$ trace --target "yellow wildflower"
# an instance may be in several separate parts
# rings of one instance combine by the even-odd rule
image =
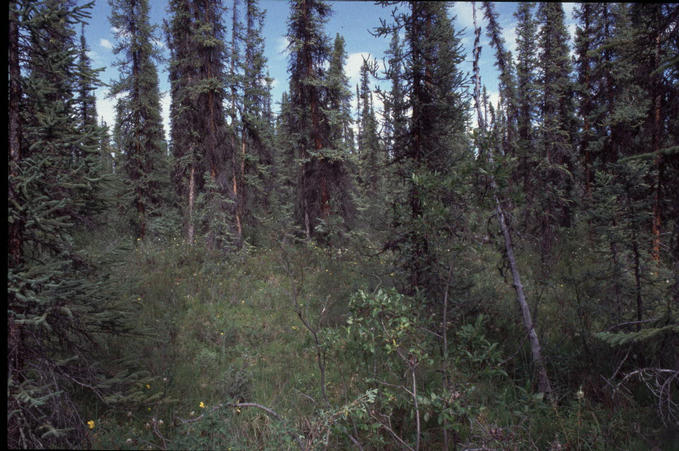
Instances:
[[[149,384],[147,384],[145,385],[147,389],[150,389],[151,388]]]
[[[201,408],[205,408],[206,407],[204,403],[204,402],[201,401],[199,404],[200,409]]]
[[[87,422],[89,429],[94,429],[95,425],[95,424],[94,420],[90,420]]]

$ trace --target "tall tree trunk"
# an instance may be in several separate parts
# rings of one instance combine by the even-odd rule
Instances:
[[[19,30],[17,12],[17,3],[11,0],[9,10],[8,45],[9,69],[9,105],[8,114],[9,118],[8,131],[8,198],[10,202],[16,199],[14,183],[18,174],[18,166],[22,156],[21,147],[22,131],[20,119],[20,107],[21,91],[19,53]],[[15,267],[22,262],[22,232],[23,226],[20,220],[16,220],[8,225],[8,250],[10,267]]]
[[[20,77],[19,48],[19,27],[16,0],[11,0],[9,6],[8,49],[9,68],[8,151],[8,200],[10,204],[14,201],[18,201],[14,185],[19,174],[19,166],[22,156],[21,148],[22,134],[20,115],[20,100],[22,95]],[[8,315],[8,365],[12,367],[11,375],[17,378],[16,382],[20,383],[24,381],[24,357],[23,346],[24,334],[21,324],[17,324],[12,316]],[[17,268],[23,261],[23,222],[17,218],[8,225],[8,268]],[[7,304],[20,315],[23,309],[20,304],[15,306],[16,296],[13,292],[8,292]]]
[[[663,157],[659,152],[660,146],[661,124],[661,98],[660,75],[656,74],[654,78],[654,88],[655,92],[654,107],[654,122],[653,141],[654,151],[656,155],[656,166],[657,176],[654,196],[653,219],[652,234],[653,232],[653,244],[652,253],[653,259],[658,263],[660,259],[660,244],[661,222],[661,188],[663,168]],[[655,65],[657,69],[660,64],[660,33],[657,34],[655,45]]]
[[[244,178],[242,177],[238,180],[244,160],[238,163],[238,153],[236,150],[236,131],[235,127],[236,121],[236,113],[237,109],[236,105],[237,97],[235,77],[236,75],[236,61],[238,57],[238,38],[237,34],[238,24],[238,17],[237,10],[238,0],[233,0],[232,31],[232,40],[231,45],[232,49],[230,65],[231,89],[231,123],[234,130],[231,134],[232,162],[232,166],[233,174],[232,179],[233,193],[235,204],[235,217],[238,241],[240,244],[242,241],[242,207],[244,196]]]
[[[193,210],[195,198],[195,167],[196,166],[192,165],[190,171],[188,202],[187,239],[189,244],[193,244],[194,236],[194,231]]]

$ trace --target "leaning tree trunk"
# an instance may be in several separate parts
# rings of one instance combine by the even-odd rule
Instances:
[[[517,263],[514,254],[510,231],[506,221],[502,205],[500,192],[491,171],[489,176],[496,206],[496,213],[504,239],[507,258],[510,266],[515,290],[522,315],[522,321],[530,342],[532,359],[538,374],[538,387],[539,391],[549,396],[552,391],[551,385],[542,356],[541,347],[532,319],[530,311],[523,288]],[[480,91],[480,79],[478,61],[480,52],[479,41],[481,29],[476,27],[476,11],[474,6],[473,17],[476,36],[474,47],[474,61],[473,66],[475,87],[474,88],[475,107],[477,112],[478,128],[484,135],[486,126],[481,112]],[[489,146],[486,153],[489,164],[493,166],[493,148]]]

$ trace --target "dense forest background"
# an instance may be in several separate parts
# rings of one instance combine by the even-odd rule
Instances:
[[[120,78],[109,87],[118,113],[112,128],[98,121],[94,92],[101,84],[82,31],[92,7],[69,0],[10,0],[8,36],[8,444],[10,448],[288,449],[673,449],[679,442],[679,16],[677,3],[582,3],[574,10],[578,23],[571,57],[561,3],[519,4],[516,55],[509,52],[492,2],[474,4],[475,43],[472,55],[464,55],[459,29],[443,2],[386,2],[372,32],[390,43],[383,68],[366,59],[358,86],[348,86],[344,38],[323,28],[333,5],[317,0],[291,0],[287,21],[289,87],[280,99],[272,99],[262,32],[264,12],[256,0],[169,0],[163,29],[149,25],[149,0],[110,0]],[[491,103],[478,64],[481,51],[493,53],[499,73],[499,101]],[[162,128],[157,71],[167,64],[171,85],[169,142]],[[170,59],[159,59],[157,39],[166,42]],[[459,69],[466,57],[475,60],[472,74]],[[487,34],[492,48],[480,48],[481,33]],[[389,89],[374,89],[376,79]]]

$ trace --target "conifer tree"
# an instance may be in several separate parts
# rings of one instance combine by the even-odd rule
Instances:
[[[232,130],[227,126],[224,108],[226,77],[224,62],[225,53],[224,30],[221,19],[224,9],[219,1],[202,2],[187,0],[175,0],[170,5],[171,20],[165,27],[171,56],[170,65],[171,96],[171,147],[175,163],[173,178],[183,212],[187,241],[193,242],[196,232],[206,238],[209,246],[213,248],[222,248],[229,242],[240,239],[241,225],[236,215],[237,189],[234,178],[233,158],[235,141]]]
[[[8,45],[8,67],[9,89],[8,122],[8,202],[11,206],[18,198],[18,183],[19,167],[22,156],[22,133],[21,104],[22,92],[19,38],[20,17],[21,13],[17,0],[11,0],[9,4]],[[23,259],[23,224],[20,218],[9,215],[8,228],[8,262],[10,267],[20,264]]]
[[[242,70],[244,65],[241,59],[240,44],[243,38],[242,27],[238,11],[239,0],[232,0],[231,36],[230,47],[228,51],[228,71],[226,75],[226,83],[229,106],[227,112],[230,119],[229,127],[230,131],[229,141],[233,150],[231,154],[232,176],[231,176],[234,199],[234,208],[237,239],[240,244],[243,238],[243,212],[246,195],[245,176],[245,169],[246,161],[242,138],[240,143],[237,142],[239,136],[243,137],[243,125],[238,113],[242,112],[243,94],[243,78]]]
[[[387,160],[391,161],[400,158],[405,148],[405,141],[407,138],[408,128],[406,113],[408,107],[406,101],[402,75],[404,60],[402,48],[397,29],[394,29],[391,33],[391,38],[389,47],[386,53],[388,57],[388,64],[385,75],[390,81],[390,91],[383,96],[383,100],[385,112],[384,128],[385,144],[387,155]]]
[[[84,34],[84,25],[83,23],[80,38],[80,49],[78,59],[79,74],[84,74],[78,77],[78,95],[77,99],[78,105],[79,126],[80,130],[83,134],[90,135],[93,142],[98,140],[98,135],[99,131],[97,121],[96,98],[93,91],[100,85],[97,79],[97,74],[101,69],[93,71],[91,65],[91,61],[87,53],[88,49]]]
[[[344,153],[332,147],[329,118],[325,111],[327,87],[323,65],[328,61],[330,52],[327,37],[321,28],[330,13],[330,8],[325,2],[313,0],[307,1],[300,1],[291,2],[291,14],[288,24],[288,37],[291,51],[289,67],[290,79],[290,106],[292,113],[291,129],[294,133],[296,155],[299,166],[295,212],[296,220],[303,228],[307,237],[313,236],[320,221],[328,222],[336,214],[346,221],[351,211],[351,200],[345,193],[349,190],[350,183],[347,173]]]
[[[298,175],[298,166],[296,161],[294,131],[294,120],[288,94],[285,90],[280,97],[280,112],[276,118],[275,137],[275,146],[278,150],[274,155],[275,178],[276,190],[274,198],[277,206],[278,219],[291,227],[295,222],[294,217],[296,183]]]
[[[532,13],[533,4],[529,2],[521,2],[515,14],[517,21],[517,63],[516,67],[517,83],[516,95],[517,99],[517,132],[518,136],[517,149],[518,164],[517,173],[518,178],[522,183],[523,192],[526,197],[526,204],[529,205],[533,196],[532,180],[536,159],[536,139],[534,125],[537,115],[537,67],[538,63],[537,54],[537,25]]]
[[[109,0],[112,10],[110,21],[115,30],[117,42],[113,51],[121,58],[116,62],[120,72],[120,79],[112,85],[111,95],[119,97],[121,108],[117,109],[118,144],[122,159],[122,166],[129,181],[127,197],[128,195],[134,211],[132,220],[133,232],[139,238],[143,239],[147,232],[150,220],[160,215],[162,196],[161,190],[166,178],[165,144],[160,112],[160,99],[157,70],[153,61],[157,56],[157,51],[154,46],[155,28],[149,24],[149,7],[148,0]]]
[[[579,145],[579,153],[583,164],[585,191],[588,197],[591,196],[591,187],[593,180],[593,169],[594,157],[602,154],[601,143],[607,139],[603,127],[607,110],[606,105],[610,96],[608,82],[610,67],[610,49],[602,50],[603,44],[611,38],[612,25],[608,4],[583,3],[576,11],[576,16],[580,24],[577,28],[575,40],[577,80],[578,112],[583,122]]]
[[[112,144],[108,126],[102,117],[99,125],[100,135],[99,146],[101,157],[101,161],[100,163],[104,174],[115,174],[115,150]]]
[[[499,71],[499,89],[500,95],[506,107],[507,124],[504,128],[506,132],[506,142],[503,151],[504,155],[514,156],[516,153],[516,122],[518,118],[518,113],[515,76],[511,53],[505,49],[505,44],[501,28],[498,22],[498,15],[491,2],[484,2],[485,17],[488,23],[487,34],[490,39],[492,47],[496,49],[496,60],[495,64]]]
[[[641,88],[648,93],[650,102],[644,125],[644,141],[638,153],[649,154],[641,149],[651,149],[653,156],[648,155],[650,165],[648,177],[651,188],[652,220],[651,228],[652,236],[652,256],[656,264],[660,262],[663,237],[664,221],[673,217],[666,214],[669,209],[676,212],[676,201],[676,189],[670,188],[668,182],[672,174],[676,175],[679,162],[677,150],[677,141],[669,139],[672,135],[671,130],[676,130],[676,114],[671,114],[676,105],[677,78],[676,74],[677,22],[679,18],[679,7],[675,4],[658,4],[648,5],[634,4],[629,8],[635,41],[631,49],[639,70],[636,74]]]
[[[510,226],[507,221],[503,205],[503,195],[495,179],[493,167],[489,177],[495,203],[496,217],[501,229],[504,241],[505,254],[511,269],[513,283],[522,316],[522,322],[530,343],[532,359],[537,375],[539,391],[551,398],[552,392],[551,383],[547,373],[540,342],[526,297],[514,251]],[[474,45],[474,92],[475,108],[477,115],[478,133],[477,137],[479,148],[488,144],[488,148],[483,150],[483,154],[492,167],[494,163],[495,148],[501,147],[497,137],[487,137],[489,124],[482,114],[482,104],[487,101],[481,99],[480,87],[481,83],[478,63],[481,50],[479,43],[480,29],[476,24],[476,11],[474,7],[473,16],[476,37]],[[491,121],[495,122],[494,111],[490,104]],[[503,53],[498,49],[496,56],[499,60],[504,57]],[[499,66],[507,70],[507,66],[500,62]]]
[[[92,140],[91,130],[83,127],[79,79],[96,83],[96,73],[80,60],[75,27],[88,19],[91,5],[77,6],[72,1],[50,0],[39,3],[14,1],[10,2],[9,66],[10,82],[9,193],[8,342],[8,448],[77,448],[89,444],[86,429],[73,395],[85,387],[102,398],[110,379],[96,362],[104,356],[101,346],[101,335],[123,330],[120,313],[107,298],[105,282],[95,278],[97,264],[79,249],[75,233],[96,224],[95,214],[101,210],[98,142]]]
[[[261,222],[262,216],[270,213],[273,185],[271,176],[273,160],[272,146],[273,132],[271,126],[271,114],[269,78],[265,76],[266,58],[264,54],[264,39],[262,35],[264,20],[264,12],[259,9],[257,0],[246,0],[246,21],[244,65],[243,70],[243,104],[241,116],[242,128],[241,145],[244,168],[243,179],[243,221],[247,226],[246,234],[252,237]]]
[[[446,235],[440,231],[448,220],[438,207],[443,197],[452,196],[452,192],[443,187],[448,183],[434,174],[453,174],[453,168],[460,160],[465,145],[464,130],[466,104],[461,90],[464,78],[457,66],[463,59],[459,36],[455,33],[444,4],[410,2],[410,14],[396,13],[394,26],[383,26],[377,32],[382,35],[390,35],[400,29],[405,29],[407,50],[395,50],[391,57],[401,54],[402,73],[408,100],[404,111],[411,110],[407,138],[403,140],[395,136],[394,158],[398,163],[400,188],[395,205],[397,211],[395,219],[399,237],[386,245],[399,251],[401,266],[407,273],[407,281],[403,289],[410,293],[425,288],[433,290],[439,284],[436,257],[428,237]],[[403,106],[390,105],[392,115]],[[444,209],[455,208],[451,200]]]
[[[197,20],[194,24],[196,32],[194,39],[194,48],[198,55],[199,75],[191,92],[195,97],[195,106],[199,121],[197,125],[198,131],[197,149],[203,156],[205,165],[202,176],[209,184],[204,191],[202,202],[204,207],[201,226],[207,235],[208,245],[213,248],[223,248],[235,239],[237,245],[242,241],[242,226],[238,212],[238,193],[234,181],[233,157],[236,152],[234,145],[234,131],[227,127],[224,105],[226,98],[226,70],[224,66],[224,58],[226,50],[222,17],[225,10],[220,0],[211,0],[207,2],[193,2],[193,12]],[[237,215],[234,219],[234,209]]]
[[[541,163],[539,189],[542,194],[540,201],[540,227],[542,239],[543,257],[547,255],[557,234],[557,227],[570,226],[573,214],[573,178],[575,174],[574,133],[573,86],[570,80],[571,68],[568,44],[568,33],[565,26],[563,6],[558,3],[541,3],[538,8],[538,17],[541,27],[539,37],[541,77],[539,83],[541,95],[540,100],[541,121],[540,134]]]
[[[377,192],[385,162],[383,153],[379,141],[377,126],[377,122],[373,105],[373,98],[369,83],[371,70],[370,64],[367,59],[363,61],[360,73],[360,80],[358,96],[360,108],[358,121],[360,125],[358,139],[358,151],[362,164],[362,181],[367,197],[374,197]]]
[[[198,119],[194,104],[191,88],[198,79],[198,69],[195,64],[194,49],[192,44],[193,17],[190,7],[190,2],[186,0],[176,0],[169,3],[170,22],[166,21],[164,25],[170,55],[169,66],[169,77],[171,85],[170,122],[170,150],[174,160],[172,171],[172,180],[178,199],[183,218],[183,231],[187,242],[194,243],[195,223],[194,214],[198,183],[202,182],[202,156],[198,151],[195,142],[198,137],[197,123]]]
[[[327,72],[325,78],[327,89],[325,95],[325,106],[324,113],[328,118],[330,133],[329,139],[331,147],[350,154],[353,147],[353,134],[350,101],[351,101],[351,92],[348,86],[348,79],[344,71],[346,61],[345,40],[338,32],[335,38]]]

